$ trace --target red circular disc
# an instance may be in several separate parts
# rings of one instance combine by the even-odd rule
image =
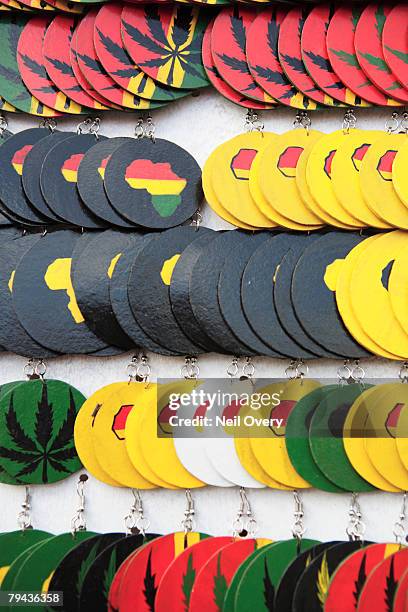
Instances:
[[[257,14],[253,10],[236,6],[223,9],[216,18],[213,25],[211,37],[211,47],[214,63],[221,77],[234,89],[246,97],[262,102],[272,103],[276,102],[265,90],[256,83],[249,69],[246,53],[247,34]]]
[[[332,97],[326,94],[317,87],[307,71],[302,59],[301,44],[301,37],[304,24],[308,11],[303,8],[295,8],[288,12],[280,27],[278,46],[278,52],[281,65],[289,79],[297,89],[318,103],[332,106],[338,104]]]
[[[226,546],[217,552],[207,561],[198,574],[194,583],[190,601],[189,612],[218,612],[223,609],[224,598],[227,590],[238,567],[259,547],[257,540],[251,539],[242,539],[234,542]]]
[[[331,5],[323,4],[313,8],[310,12],[304,24],[301,39],[302,58],[306,68],[312,78],[320,88],[335,99],[342,103],[354,106],[363,107],[369,106],[367,102],[363,101],[360,96],[356,96],[352,91],[345,86],[334,71],[331,65],[327,49],[326,40],[327,32],[330,20],[333,13],[333,9]]]
[[[123,578],[128,568],[132,561],[134,555],[138,554],[142,548],[138,548],[135,552],[131,553],[122,563],[116,572],[112,581],[109,589],[108,600],[108,612],[115,612],[119,609],[120,587]]]
[[[158,538],[144,546],[132,557],[132,561],[128,564],[120,585],[119,600],[119,606],[120,612],[150,612],[155,609],[155,598],[162,577],[174,559],[185,550],[208,536],[195,532],[186,533],[182,532],[176,532]]]
[[[393,612],[406,612],[408,608],[408,568],[404,573],[398,584],[397,590],[394,598],[393,607]]]
[[[43,43],[43,53],[44,65],[50,78],[59,89],[78,104],[91,108],[106,111],[107,107],[98,102],[83,90],[75,76],[71,64],[70,53],[72,36],[76,22],[76,18],[66,15],[59,15],[52,20],[46,32]]]
[[[400,551],[395,553],[380,563],[372,571],[368,577],[363,588],[359,599],[358,612],[388,612],[393,609],[393,600],[400,580],[408,568],[408,548],[405,548]]]
[[[99,8],[94,8],[83,17],[76,30],[76,53],[79,67],[85,78],[98,93],[113,103],[129,109],[144,109],[155,108],[161,105],[140,98],[120,87],[107,73],[102,66],[96,54],[93,40],[95,19],[98,13]]]
[[[408,5],[401,3],[394,7],[387,18],[384,26],[382,40],[383,50],[385,59],[390,69],[402,85],[408,89]]]
[[[253,22],[248,32],[246,50],[246,56],[249,68],[254,78],[266,92],[276,100],[283,104],[297,109],[312,110],[316,108],[316,103],[308,97],[299,92],[291,83],[283,70],[278,57],[278,45],[280,26],[286,13],[275,8],[269,8],[262,11]]]
[[[17,59],[21,77],[28,90],[44,104],[54,109],[59,112],[66,113],[78,114],[82,112],[82,108],[70,99],[56,87],[49,77],[45,67],[42,48],[45,35],[48,26],[51,20],[49,16],[37,16],[30,19],[22,31],[18,42],[17,51]]]
[[[404,103],[408,102],[408,91],[399,82],[389,68],[385,60],[382,45],[382,35],[385,22],[387,17],[390,14],[392,7],[382,2],[368,5],[363,11],[356,27],[354,43],[358,61],[361,67],[370,80],[387,96],[391,96]]]
[[[85,11],[85,5],[80,3],[76,3],[69,0],[46,0],[46,3],[51,6],[58,10],[66,13],[81,14]]]
[[[154,612],[183,612],[190,609],[190,599],[196,576],[211,556],[233,542],[233,537],[212,537],[201,541],[184,551],[173,561],[164,574],[161,580],[156,594]]]
[[[256,109],[269,109],[274,107],[245,97],[228,85],[221,77],[214,63],[211,48],[211,36],[213,21],[208,25],[203,39],[202,54],[204,66],[209,80],[216,90],[227,99],[245,108]]]
[[[367,579],[373,569],[386,558],[398,551],[400,547],[396,544],[374,544],[354,552],[339,565],[331,579],[325,602],[325,612],[338,612],[339,602],[342,602],[342,607],[345,611],[356,609],[360,595]]]
[[[341,81],[357,95],[361,95],[365,100],[377,105],[394,105],[398,104],[393,100],[385,96],[367,77],[359,65],[355,51],[354,42],[356,26],[363,8],[356,6],[351,7],[345,6],[335,11],[328,28],[327,37],[327,47],[330,61],[334,70]]]

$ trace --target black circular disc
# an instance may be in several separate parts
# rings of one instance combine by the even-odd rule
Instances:
[[[25,157],[35,143],[49,135],[48,129],[44,128],[31,128],[20,132],[7,139],[0,147],[0,166],[2,179],[0,182],[0,198],[5,209],[11,213],[11,215],[32,224],[44,224],[47,218],[36,212],[30,204],[24,192],[22,182],[22,174]]]
[[[266,240],[270,234],[266,232],[262,232],[254,235],[250,235],[242,236],[241,240],[232,247],[221,271],[218,284],[218,298],[221,312],[227,324],[235,335],[255,353],[265,356],[274,357],[282,357],[282,355],[274,351],[261,340],[253,331],[248,322],[242,309],[241,300],[241,286],[243,271],[247,262],[256,249]]]
[[[303,572],[297,583],[294,594],[292,612],[321,612],[323,608],[322,602],[325,598],[330,579],[336,569],[344,559],[357,550],[369,544],[368,542],[351,541],[337,544],[326,550],[316,557]]]
[[[79,195],[77,187],[77,174],[79,165],[84,155],[96,142],[95,136],[91,134],[75,134],[71,133],[71,137],[64,140],[51,149],[43,161],[40,177],[40,184],[44,199],[53,213],[68,223],[88,229],[106,227],[105,223],[101,221],[86,208]]]
[[[133,244],[133,234],[112,230],[108,230],[99,234],[89,241],[76,260],[72,278],[72,282],[79,307],[90,329],[106,343],[127,350],[134,348],[134,344],[119,324],[116,318],[111,305],[109,288],[114,268],[121,256],[122,252]]]
[[[344,325],[338,311],[335,296],[335,284],[329,287],[327,283],[334,277],[333,284],[337,274],[336,268],[340,260],[344,260],[348,253],[364,239],[361,235],[350,232],[330,232],[317,240],[305,249],[297,263],[292,278],[292,300],[298,319],[308,335],[331,351],[346,358],[363,358],[370,355],[350,335]],[[330,276],[330,266],[334,273]]]
[[[72,137],[72,133],[55,131],[55,132],[46,136],[36,143],[28,153],[25,159],[23,168],[22,179],[23,188],[26,196],[35,210],[47,218],[60,223],[61,219],[53,213],[47,205],[42,193],[40,185],[40,176],[43,162],[50,150],[57,144],[68,138]]]
[[[211,352],[223,353],[224,349],[208,336],[205,333],[199,324],[194,314],[190,300],[190,288],[191,278],[194,266],[200,256],[211,248],[212,241],[218,236],[218,232],[212,231],[204,234],[186,247],[176,264],[171,278],[170,289],[170,298],[173,312],[179,324],[188,336],[194,338],[200,345],[205,346]]]
[[[127,335],[132,339],[135,345],[152,352],[168,356],[179,355],[179,353],[168,350],[155,342],[146,334],[133,315],[128,296],[128,281],[131,268],[135,259],[141,251],[151,240],[155,239],[156,235],[152,234],[143,235],[139,234],[133,234],[134,242],[130,248],[123,252],[114,269],[110,284],[110,299],[114,314],[121,327],[126,330]]]
[[[0,326],[0,344],[5,350],[13,352],[26,357],[44,358],[56,355],[57,353],[46,348],[36,342],[27,332],[20,322],[14,309],[12,293],[13,289],[13,278],[17,267],[20,261],[31,247],[41,238],[41,234],[28,235],[4,242],[2,232],[0,232],[0,237],[2,241],[0,249],[0,308],[2,323]]]
[[[75,609],[79,612],[86,612],[104,610],[108,610],[108,593],[114,576],[122,563],[134,552],[139,548],[154,538],[159,537],[155,534],[137,534],[123,538],[112,544],[99,554],[86,573],[82,586],[79,607]]]
[[[13,221],[13,220],[2,212],[0,212],[0,227],[6,226],[10,225]],[[11,132],[6,129],[4,129],[4,130],[0,132],[0,146],[9,138],[13,135]],[[0,211],[3,211],[2,206],[0,201]]]
[[[288,334],[309,351],[321,357],[329,357],[327,358],[339,357],[326,349],[325,347],[318,344],[305,332],[296,316],[291,297],[292,278],[294,269],[298,260],[305,248],[320,237],[316,234],[306,236],[302,235],[297,236],[296,244],[292,244],[290,248],[281,261],[276,271],[274,279],[274,287],[273,292],[276,310],[280,322]]]
[[[128,294],[130,303],[134,316],[143,329],[156,343],[161,344],[172,351],[184,354],[198,354],[204,352],[203,348],[186,336],[172,312],[169,291],[172,272],[177,261],[186,246],[205,233],[209,231],[205,228],[198,228],[191,226],[184,226],[168,230],[160,234],[147,244],[133,262],[128,283]]]
[[[238,230],[223,232],[219,232],[217,238],[211,242],[211,248],[205,251],[198,259],[192,271],[190,287],[190,300],[195,317],[205,333],[215,342],[220,344],[224,348],[224,352],[236,355],[253,355],[252,351],[235,336],[227,325],[222,315],[218,299],[218,282],[223,265],[227,261],[230,249],[241,242],[246,233]]]
[[[50,591],[61,591],[63,594],[64,610],[71,611],[78,610],[80,596],[83,583],[88,570],[92,565],[99,554],[103,552],[106,548],[126,537],[124,533],[105,533],[90,538],[78,544],[75,548],[68,552],[53,572],[48,589]],[[57,610],[61,607],[53,607],[51,604],[50,608]]]
[[[109,200],[106,195],[104,184],[104,175],[106,166],[113,152],[125,143],[133,140],[132,138],[120,137],[115,138],[108,138],[101,140],[86,152],[80,164],[78,171],[78,180],[77,184],[79,193],[85,205],[90,211],[109,224],[117,226],[121,228],[133,228],[136,226],[127,220],[116,212],[111,205]]]
[[[70,272],[72,253],[79,235],[70,230],[62,230],[42,236],[26,254],[19,263],[14,277],[13,290],[13,304],[20,322],[29,334],[40,344],[55,351],[63,353],[90,353],[108,347],[104,342],[94,335],[87,325],[78,307],[72,285]]]
[[[290,248],[292,244],[297,242],[298,236],[283,232],[272,237],[261,245],[257,249],[249,260],[243,272],[241,287],[241,293],[243,309],[249,323],[259,337],[275,351],[292,358],[315,358],[315,354],[307,350],[286,333],[285,329],[281,325],[277,313],[273,296],[273,288],[274,278],[281,261]]]
[[[281,578],[276,591],[274,602],[274,609],[280,612],[292,612],[294,590],[299,579],[304,571],[310,564],[313,560],[327,549],[341,542],[333,541],[319,544],[299,554],[290,564]]]
[[[112,206],[122,215],[133,223],[149,228],[156,229],[170,228],[182,224],[193,216],[203,199],[201,179],[201,170],[197,162],[187,151],[175,144],[166,140],[158,139],[154,142],[149,139],[133,139],[120,147],[112,154],[105,171],[105,189]]]

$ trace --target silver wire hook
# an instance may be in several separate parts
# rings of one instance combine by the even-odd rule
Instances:
[[[83,531],[86,530],[86,523],[84,514],[85,510],[85,499],[84,486],[88,479],[88,474],[80,474],[76,489],[78,500],[78,506],[76,511],[71,521],[71,532],[73,536],[79,531]]]

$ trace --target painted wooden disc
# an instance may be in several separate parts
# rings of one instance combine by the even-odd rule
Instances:
[[[251,73],[256,81],[271,97],[282,104],[304,110],[313,110],[317,107],[315,102],[295,88],[286,75],[279,61],[278,44],[281,25],[286,13],[282,10],[274,8],[266,8],[254,20],[249,30],[247,37],[246,53],[248,65]]]
[[[0,436],[1,444],[1,462],[8,473],[27,484],[43,484],[56,482],[79,470],[81,466],[74,446],[73,433],[75,417],[85,398],[77,389],[63,382],[50,380],[40,381],[30,381],[11,390],[0,400],[0,413],[3,424]]]
[[[104,178],[106,192],[111,203],[116,210],[132,222],[147,228],[162,229],[176,226],[191,218],[201,204],[202,198],[201,170],[196,160],[183,148],[169,141],[157,138],[154,143],[149,139],[133,139],[117,149],[112,155],[106,167]]]
[[[185,608],[189,609],[192,590],[194,588],[195,578],[210,557],[220,551],[226,546],[234,542],[232,537],[213,537],[204,539],[185,550],[175,558],[163,575],[160,581],[155,598],[155,610],[158,612],[167,612],[170,606],[171,610],[175,612],[184,612]]]
[[[221,77],[234,89],[242,95],[262,103],[272,104],[276,101],[257,84],[249,69],[246,54],[246,47],[247,33],[257,15],[251,10],[236,5],[232,7],[223,9],[215,19],[211,34],[211,50],[214,63]]]
[[[138,612],[145,612],[154,609],[155,602],[160,582],[169,565],[186,549],[208,537],[207,535],[195,532],[177,532],[157,538],[139,550],[127,567],[120,586],[119,605],[121,612],[129,612],[137,608]]]
[[[244,539],[237,540],[225,546],[211,556],[202,567],[198,573],[194,581],[189,602],[189,608],[190,612],[200,612],[205,609],[208,612],[217,612],[223,609],[226,593],[236,571],[239,567],[250,555],[263,546],[272,542],[270,540],[262,539]]]
[[[48,591],[61,591],[64,595],[64,607],[69,610],[74,610],[78,609],[83,583],[88,571],[100,553],[101,553],[108,547],[118,541],[125,538],[125,533],[106,533],[93,536],[83,541],[65,555],[52,574],[48,587]],[[51,609],[56,609],[56,607],[51,606]]]
[[[2,203],[6,210],[20,219],[34,225],[44,223],[46,216],[36,212],[29,202],[23,190],[22,175],[24,165],[25,157],[35,144],[49,135],[49,131],[44,128],[32,128],[20,132],[7,139],[0,147],[0,165],[2,173],[2,180],[0,183],[0,196]]]
[[[88,322],[90,329],[107,344],[113,345],[126,350],[134,349],[134,344],[119,324],[113,312],[110,300],[110,281],[116,264],[125,249],[131,246],[133,242],[133,235],[113,230],[108,230],[96,236],[88,243],[76,259],[75,268],[72,275],[72,282],[80,311]]]
[[[393,106],[401,105],[389,95],[384,95],[367,77],[360,66],[355,50],[354,42],[355,38],[355,31],[363,9],[358,6],[345,6],[337,9],[334,14],[330,22],[327,33],[327,48],[331,64],[337,75],[343,83],[357,95],[361,95],[365,100],[373,104],[384,106],[388,105]]]
[[[392,264],[406,246],[406,233],[399,230],[383,234],[366,249],[358,258],[354,265],[349,286],[350,300],[355,316],[367,335],[376,343],[386,350],[403,359],[408,358],[408,334],[400,325],[393,311],[388,289],[389,277]]]
[[[338,602],[341,601],[344,609],[357,610],[361,593],[367,580],[376,566],[393,554],[401,549],[400,545],[394,543],[386,544],[373,544],[361,550],[354,552],[341,563],[335,571],[331,578],[325,602],[325,609],[328,612],[333,612],[338,609]]]
[[[392,184],[398,196],[405,206],[408,207],[408,181],[404,169],[408,155],[408,149],[406,143],[399,147],[392,166]]]
[[[205,228],[196,228],[192,226],[184,226],[166,231],[147,244],[133,262],[128,283],[128,295],[133,314],[146,333],[158,344],[162,344],[170,350],[181,354],[195,354],[203,352],[205,348],[195,343],[194,339],[187,336],[179,325],[172,312],[169,289],[173,270],[183,250],[191,243],[202,235],[209,231]],[[146,277],[150,279],[148,285],[143,281]],[[152,307],[156,315],[151,317]]]
[[[393,612],[403,612],[406,608],[408,601],[407,597],[408,589],[408,568],[402,575],[398,581],[398,585],[394,596],[393,603]]]
[[[146,99],[168,102],[186,96],[191,92],[168,88],[154,80],[139,68],[131,59],[124,47],[121,34],[121,16],[123,8],[121,4],[116,5],[108,4],[100,9],[95,20],[94,39],[95,50],[102,65],[106,71],[118,85],[129,92]]]
[[[352,233],[331,232],[319,238],[304,250],[297,262],[292,278],[291,297],[298,318],[305,330],[315,341],[334,353],[346,357],[363,358],[369,355],[349,334],[338,312],[335,296],[336,285],[339,270],[345,258],[352,249],[364,239],[362,236]]]
[[[306,538],[301,540],[294,539],[278,542],[262,548],[259,554],[248,558],[245,562],[246,568],[236,590],[234,605],[234,609],[246,612],[256,609],[269,609],[273,604],[277,587],[288,565],[301,553],[316,546],[320,542]]]
[[[307,71],[302,59],[301,44],[301,38],[305,20],[308,14],[308,8],[295,8],[288,12],[281,25],[278,46],[279,61],[287,76],[294,86],[305,95],[309,97],[320,105],[337,106],[338,102],[333,98],[318,87]]]
[[[45,11],[52,15],[55,11],[55,8],[50,5],[44,0],[19,0],[20,4],[24,5],[29,8],[32,9],[37,9],[43,11]]]
[[[309,611],[318,612],[322,611],[322,604],[327,594],[331,576],[343,560],[356,551],[366,546],[367,543],[357,542],[342,542],[334,545],[317,556],[309,565],[302,574],[297,583],[294,594],[292,612],[305,612]]]
[[[325,476],[339,487],[347,491],[362,492],[371,491],[375,488],[359,475],[349,460],[344,448],[343,439],[343,428],[348,411],[365,388],[357,384],[350,384],[337,389],[322,399],[313,414],[309,430],[309,443],[314,460]]]
[[[329,492],[343,492],[344,490],[336,485],[324,475],[315,461],[309,445],[309,426],[314,413],[321,400],[332,392],[337,389],[337,385],[325,385],[314,390],[299,400],[295,405],[288,416],[286,424],[285,439],[286,448],[291,462],[298,474],[307,481],[315,488]]]
[[[44,64],[46,70],[50,78],[59,90],[79,105],[98,110],[105,110],[108,108],[97,101],[81,88],[80,84],[76,78],[71,65],[71,42],[74,30],[77,22],[75,17],[66,15],[57,15],[50,23],[45,33],[42,49]]]
[[[96,142],[95,136],[91,134],[71,134],[71,137],[56,144],[46,156],[42,165],[40,180],[41,191],[48,206],[58,217],[71,224],[88,229],[94,229],[105,227],[105,223],[94,215],[86,208],[79,195],[77,188],[77,180],[78,168],[84,155]]]
[[[76,54],[79,68],[92,87],[101,95],[116,105],[128,109],[147,109],[156,108],[164,104],[162,103],[154,102],[140,98],[134,94],[127,91],[118,85],[109,75],[102,66],[96,53],[93,41],[95,21],[99,10],[96,8],[90,10],[80,21],[75,31],[76,37],[75,42]]]
[[[43,42],[49,24],[51,20],[48,16],[39,16],[31,18],[21,33],[18,43],[17,50],[17,59],[21,77],[28,90],[34,95],[43,103],[61,113],[78,114],[83,112],[82,107],[75,102],[66,97],[66,95],[58,89],[50,78],[47,72],[44,60],[43,49]]]
[[[138,6],[124,6],[122,14],[122,36],[125,47],[136,65],[153,79],[165,85],[178,89],[195,89],[204,87],[209,84],[202,61],[201,49],[205,29],[208,23],[208,17],[197,7],[176,5],[158,7],[154,5]]]
[[[29,547],[18,555],[13,561],[9,567],[2,581],[1,585],[3,590],[11,589],[21,567],[25,562],[26,558],[27,558],[46,541],[50,539],[55,536],[51,533],[48,538],[43,539]]]
[[[108,348],[105,344],[90,331],[79,309],[72,284],[71,275],[72,254],[79,236],[73,232],[65,230],[45,235],[31,247],[20,261],[17,267],[13,282],[13,304],[20,322],[29,334],[40,344],[56,352],[69,353],[89,353]]]
[[[19,479],[6,470],[6,467],[0,463],[0,482],[3,484],[16,485],[20,485],[23,483]],[[9,393],[14,390],[20,385],[25,384],[26,381],[15,381],[1,385],[0,390],[0,400]]]
[[[385,22],[382,34],[382,41],[384,57],[388,66],[404,88],[408,89],[408,42],[407,38],[408,30],[408,7],[403,3],[398,3],[390,12]]]
[[[208,79],[215,89],[225,98],[236,104],[245,108],[265,110],[273,107],[249,98],[243,95],[231,87],[221,76],[215,64],[212,51],[211,44],[212,30],[215,18],[214,18],[207,27],[203,38],[202,57],[204,66]]]
[[[368,612],[374,608],[377,612],[387,612],[387,610],[393,609],[393,602],[400,580],[402,580],[407,569],[408,557],[408,549],[405,548],[389,556],[375,567],[370,574],[365,583],[358,602],[358,612]]]
[[[47,4],[64,13],[73,14],[82,14],[86,8],[78,3],[76,3],[71,0],[46,0]]]
[[[361,67],[368,77],[384,94],[404,103],[408,102],[408,91],[397,80],[385,61],[382,43],[382,38],[385,22],[393,7],[383,2],[377,2],[365,7],[358,21],[355,33],[354,45],[358,61]]]
[[[118,570],[131,554],[136,552],[139,548],[151,541],[159,536],[150,533],[143,536],[142,534],[130,535],[117,541],[104,549],[95,559],[88,568],[83,581],[81,588],[78,610],[82,612],[92,609],[108,609],[108,597],[113,580]]]
[[[0,586],[11,565],[18,556],[25,552],[31,547],[36,544],[38,544],[51,536],[51,534],[47,532],[34,529],[29,529],[22,531],[17,531],[0,534]]]
[[[11,10],[15,9],[14,10],[18,12],[25,12],[29,13],[33,11],[32,10],[17,0],[2,0],[1,4],[6,8],[8,8]]]
[[[311,9],[305,21],[301,37],[301,47],[302,57],[305,67],[316,84],[327,94],[336,100],[343,104],[359,107],[365,107],[369,105],[366,101],[362,100],[360,96],[355,94],[343,84],[334,71],[329,58],[326,41],[328,27],[334,11],[333,6],[328,4],[322,4]]]

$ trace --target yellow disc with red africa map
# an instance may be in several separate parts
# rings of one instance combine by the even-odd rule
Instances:
[[[397,450],[399,454],[401,460],[406,470],[408,470],[408,411],[405,407],[401,412],[398,419],[397,426],[397,431],[396,440]]]
[[[334,191],[331,177],[332,163],[338,148],[348,136],[344,130],[339,130],[324,136],[317,141],[315,146],[310,153],[306,170],[306,177],[309,188],[314,200],[317,203],[318,211],[323,210],[336,220],[336,227],[361,227],[362,223],[343,208]]]
[[[257,460],[263,469],[273,478],[291,488],[308,488],[312,486],[297,473],[290,460],[286,447],[285,439],[286,423],[288,417],[298,400],[320,386],[318,382],[311,380],[296,379],[288,382],[283,382],[279,392],[280,400],[277,405],[272,404],[259,411],[259,417],[270,420],[270,425],[257,426],[257,433],[258,437],[250,439],[251,448]],[[272,423],[272,419],[281,419],[281,425]],[[269,386],[260,390],[261,393],[269,393]],[[274,391],[270,395],[272,399]]]
[[[142,489],[150,489],[156,486],[144,478],[135,468],[128,457],[125,440],[125,430],[127,418],[132,410],[137,410],[140,405],[148,403],[154,406],[156,395],[156,385],[136,382],[128,382],[119,387],[112,393],[107,391],[105,397],[101,397],[99,409],[95,413],[92,438],[96,457],[103,470],[124,486]]]
[[[332,183],[335,194],[341,205],[348,213],[365,225],[382,229],[386,229],[391,227],[373,212],[367,205],[362,192],[360,182],[360,169],[364,158],[373,143],[384,135],[382,131],[374,131],[353,129],[349,131],[338,148],[332,162],[331,171],[331,175]]]
[[[404,330],[408,330],[408,242],[406,248],[401,252],[393,263],[389,279],[389,292],[393,311],[401,326]]]
[[[213,164],[212,185],[216,197],[222,206],[227,209],[234,217],[247,224],[262,228],[268,228],[275,225],[259,209],[251,195],[249,187],[249,179],[252,163],[257,155],[268,143],[268,137],[261,132],[255,131],[239,135],[226,142],[217,149],[217,165]]]
[[[299,158],[305,147],[312,141],[319,141],[321,133],[314,130],[294,129],[275,138],[272,143],[263,150],[260,154],[259,179],[261,190],[270,207],[296,223],[317,227],[321,225],[321,219],[306,207],[297,187],[296,178],[296,168]]]
[[[403,203],[408,207],[408,176],[407,172],[408,162],[408,139],[405,137],[405,143],[400,146],[394,160],[392,168],[392,180],[395,191]]]
[[[361,186],[364,198],[368,206],[373,212],[387,223],[397,228],[408,229],[408,208],[399,197],[393,182],[393,164],[399,150],[407,141],[407,136],[403,134],[384,134],[381,138],[371,145],[362,162],[360,172]]]
[[[318,216],[324,222],[332,224],[332,220],[328,214],[321,215],[320,213],[317,215],[317,207],[314,201],[306,179],[306,169],[310,153],[318,139],[316,138],[311,140],[305,145],[296,165],[296,184],[301,197],[305,205],[312,213]],[[320,138],[324,135],[321,132]]]

